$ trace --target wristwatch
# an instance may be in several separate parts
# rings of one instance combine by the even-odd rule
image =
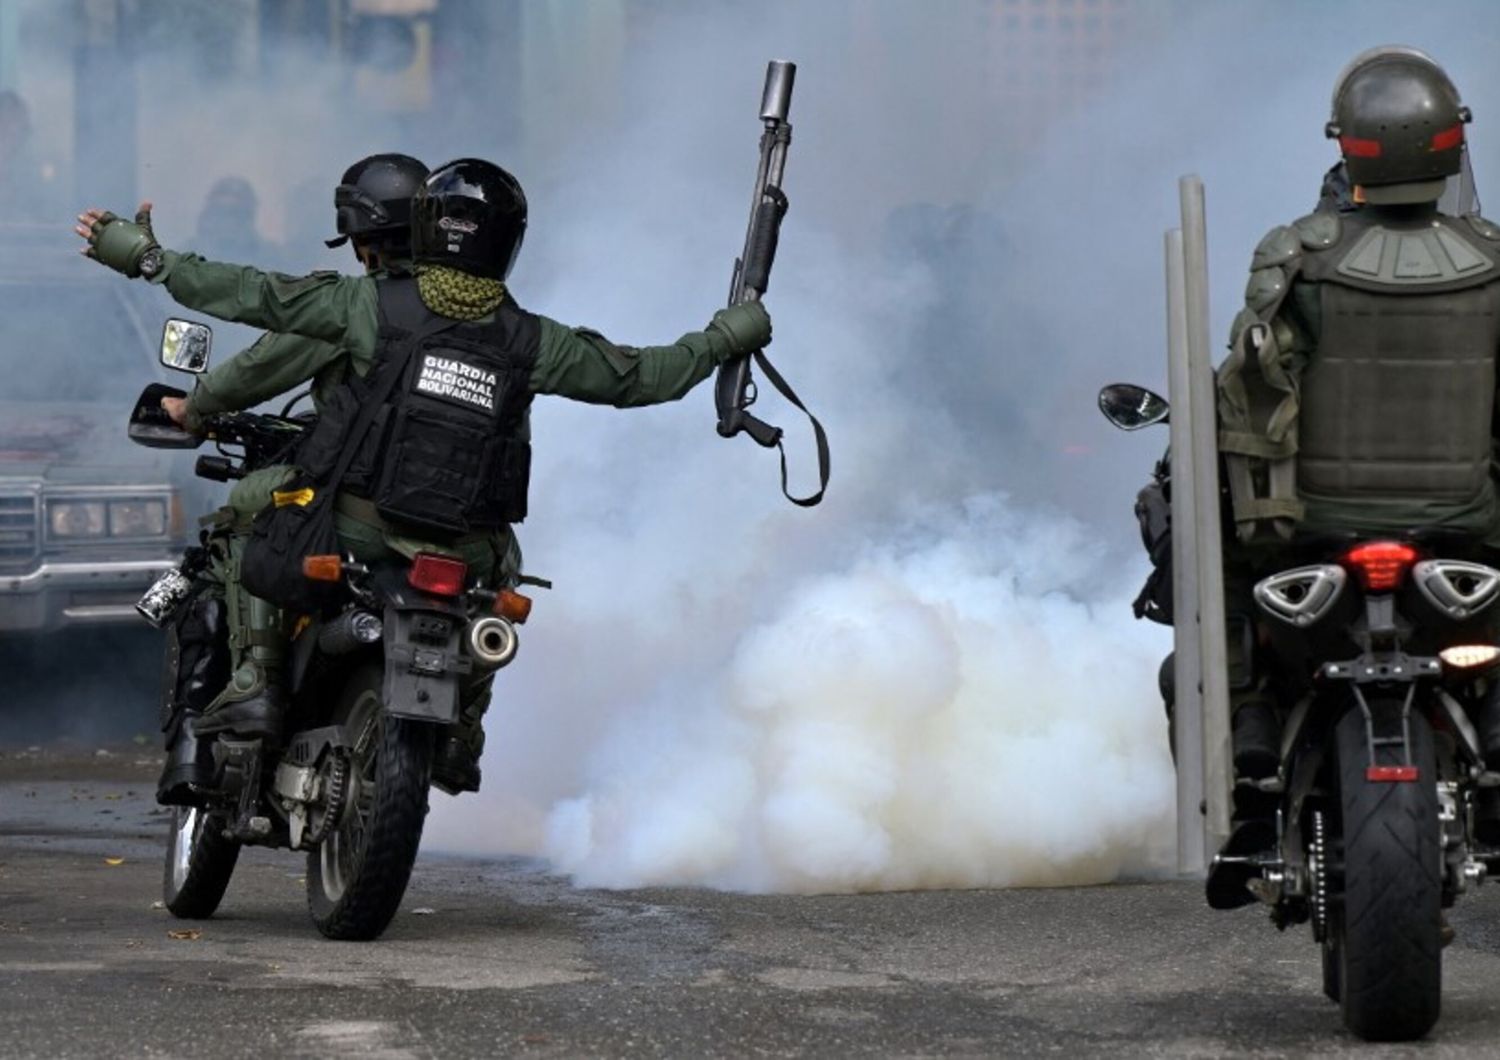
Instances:
[[[142,277],[151,280],[159,273],[164,263],[164,256],[160,247],[150,247],[142,256],[138,263],[137,267]]]

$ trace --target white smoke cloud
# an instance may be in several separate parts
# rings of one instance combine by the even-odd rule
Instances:
[[[1150,700],[1160,639],[1119,620],[1124,599],[1096,608],[1072,595],[1072,588],[1101,573],[1089,557],[1089,534],[1068,521],[1015,514],[1002,498],[991,497],[863,550],[846,569],[802,581],[769,619],[745,632],[724,675],[690,698],[661,697],[618,715],[600,736],[584,771],[583,794],[559,802],[549,814],[546,853],[585,885],[627,886],[682,882],[754,890],[830,891],[1102,882],[1159,863],[1172,818],[1172,784],[1159,707]]]

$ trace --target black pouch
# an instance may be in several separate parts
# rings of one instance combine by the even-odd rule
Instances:
[[[478,490],[495,460],[496,441],[486,428],[457,424],[437,410],[409,407],[399,412],[374,500],[382,516],[397,522],[446,534],[464,533],[469,529],[468,518],[476,510]]]
[[[307,477],[299,474],[273,495],[274,503],[255,515],[241,561],[241,581],[247,591],[282,608],[301,613],[316,612],[337,601],[337,584],[307,579],[303,572],[303,560],[310,555],[340,555],[341,549],[334,523],[334,489],[315,487]]]

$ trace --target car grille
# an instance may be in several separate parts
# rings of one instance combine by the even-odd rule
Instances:
[[[12,572],[29,568],[39,556],[38,502],[36,493],[0,493],[0,572]]]

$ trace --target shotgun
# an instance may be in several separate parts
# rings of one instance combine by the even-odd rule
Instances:
[[[788,116],[796,68],[792,62],[772,61],[768,66],[761,107],[764,129],[760,141],[760,158],[743,253],[735,262],[728,302],[730,306],[761,298],[766,290],[777,247],[781,223],[789,204],[781,185],[792,129]],[[745,355],[719,366],[715,391],[719,435],[729,439],[744,430],[762,447],[777,447],[783,431],[759,419],[747,411],[757,396],[751,373],[752,355]]]

